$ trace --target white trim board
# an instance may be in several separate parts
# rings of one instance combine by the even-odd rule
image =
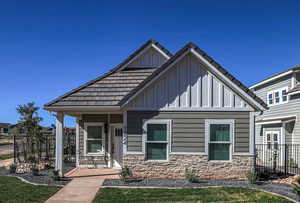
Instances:
[[[262,81],[249,87],[251,89],[252,89],[267,83],[279,78],[283,77],[290,74],[294,72],[293,70],[288,70],[290,71],[287,71],[278,75],[272,77],[268,79]]]

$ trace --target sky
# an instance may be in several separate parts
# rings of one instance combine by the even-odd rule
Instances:
[[[42,109],[44,104],[61,95],[103,74],[118,64],[149,39],[155,39],[173,53],[189,42],[195,43],[247,86],[251,85],[271,75],[300,64],[300,1],[284,0],[241,0],[237,1],[201,0],[170,1],[166,0],[154,1],[104,1],[54,0],[48,1],[18,0],[0,0],[0,93],[0,122],[16,123],[19,118],[15,108],[19,105],[34,101],[41,108],[38,114],[44,118],[42,125],[48,126],[55,122],[55,116]],[[66,126],[74,126],[74,119],[66,117]]]

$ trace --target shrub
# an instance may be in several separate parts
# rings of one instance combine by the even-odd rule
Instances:
[[[52,173],[52,179],[56,181],[62,180],[61,179],[61,178],[59,174],[59,170],[53,170]]]
[[[270,179],[271,175],[271,172],[269,171],[264,171],[262,172],[261,172],[257,174],[258,178],[258,179],[262,180],[266,180]]]
[[[185,179],[191,183],[197,182],[195,181],[197,180],[196,176],[193,171],[190,171],[186,170],[185,173]]]
[[[29,156],[28,159],[29,162],[32,163],[36,163],[36,158],[33,156]]]
[[[39,170],[37,166],[37,165],[34,164],[32,167],[31,172],[32,170],[32,175],[34,176],[38,176],[39,174]]]
[[[297,175],[294,179],[296,183],[300,185],[300,175]]]
[[[9,172],[12,173],[16,173],[17,165],[13,163],[13,165],[12,163],[9,167]]]
[[[253,170],[248,170],[245,175],[247,179],[250,184],[255,184],[257,180],[257,173]]]
[[[120,173],[121,179],[126,181],[126,179],[132,176],[132,171],[128,168],[130,167],[125,166],[123,167],[122,168]]]
[[[293,158],[290,158],[288,161],[288,166],[291,168],[298,168],[298,164],[295,162]]]

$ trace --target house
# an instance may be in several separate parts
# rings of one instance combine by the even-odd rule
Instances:
[[[285,144],[293,144],[295,148],[295,144],[300,144],[300,124],[299,119],[300,111],[300,67],[298,66],[286,70],[263,80],[251,86],[250,89],[268,105],[268,108],[263,114],[256,117],[256,143],[267,145],[268,150],[274,145],[276,149]],[[299,150],[294,148],[289,151],[296,156]],[[277,149],[283,154],[283,148]]]
[[[267,108],[266,104],[226,70],[194,44],[189,43],[173,55],[156,41],[150,40],[138,49],[124,61],[107,73],[69,92],[45,105],[44,109],[57,113],[56,124],[56,168],[62,171],[62,152],[63,120],[65,114],[77,118],[76,137],[76,155],[77,167],[87,167],[94,165],[101,167],[117,167],[128,166],[136,176],[159,177],[175,177],[182,176],[186,169],[194,171],[198,176],[207,177],[244,177],[244,172],[252,167],[254,151],[254,127],[255,115],[260,113]]]
[[[8,135],[8,132],[10,128],[11,124],[7,123],[0,123],[0,136],[4,136]]]

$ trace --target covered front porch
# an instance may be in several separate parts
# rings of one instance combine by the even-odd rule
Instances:
[[[59,170],[60,176],[64,176],[64,151],[63,147],[64,137],[64,119],[65,115],[71,116],[76,118],[76,168],[87,169],[112,168],[119,169],[122,167],[123,157],[123,132],[125,116],[127,114],[120,112],[98,112],[100,113],[92,112],[57,112],[56,117],[56,136],[55,169]]]

